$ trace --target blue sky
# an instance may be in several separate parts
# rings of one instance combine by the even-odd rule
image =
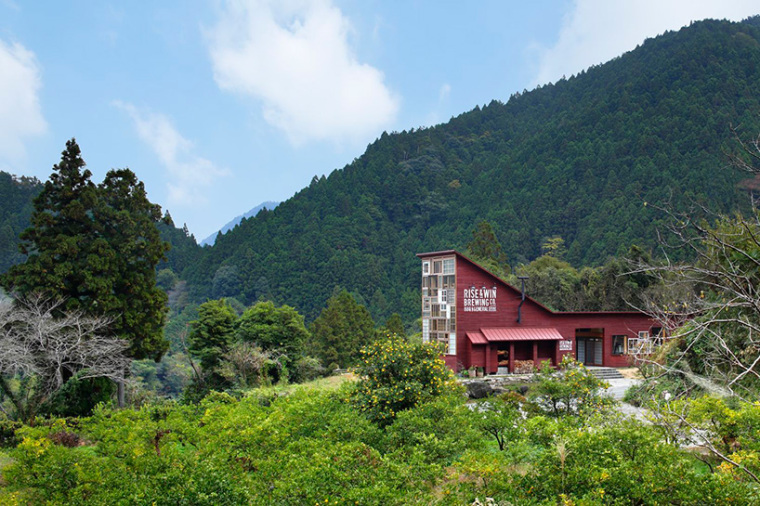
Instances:
[[[757,1],[549,0],[520,1],[386,0],[178,0],[114,2],[0,0],[0,170],[47,180],[68,138],[76,137],[97,183],[110,168],[130,167],[146,185],[151,200],[169,210],[179,227],[185,222],[199,241],[236,216],[267,200],[285,200],[309,183],[314,175],[327,174],[357,158],[379,134],[437,124],[494,99],[507,101],[511,94],[568,76],[631,50],[646,39],[708,17],[737,20],[760,12]]]

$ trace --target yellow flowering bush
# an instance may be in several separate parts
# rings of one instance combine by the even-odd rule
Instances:
[[[362,348],[360,362],[355,371],[360,377],[352,396],[353,403],[372,421],[382,426],[389,425],[400,411],[415,407],[425,400],[438,396],[452,386],[454,380],[452,374],[441,357],[441,350],[437,345],[430,343],[423,344],[411,343],[393,333]]]

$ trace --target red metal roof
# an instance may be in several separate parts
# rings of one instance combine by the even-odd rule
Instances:
[[[488,342],[501,341],[524,341],[547,340],[560,340],[564,339],[555,328],[523,328],[481,328],[482,334]]]
[[[478,332],[466,332],[466,335],[470,340],[472,344],[487,344],[488,340],[486,338],[482,333]]]
[[[461,253],[455,250],[442,250],[439,251],[419,253],[415,255],[421,259],[439,256],[445,256],[454,255],[458,258],[466,261],[474,266],[478,269],[487,273],[505,285],[517,294],[521,294],[521,290],[511,285],[492,272],[477,263]],[[638,315],[643,314],[639,311],[634,310],[628,311],[555,311],[549,308],[529,295],[526,295],[526,299],[531,301],[543,309],[551,313],[563,315]]]

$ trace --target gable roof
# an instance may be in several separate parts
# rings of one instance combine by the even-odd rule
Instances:
[[[499,276],[490,271],[456,250],[442,250],[433,252],[419,253],[416,256],[421,259],[443,256],[448,256],[453,255],[489,275],[515,293],[520,297],[523,292],[505,281]],[[562,315],[642,315],[642,312],[633,310],[629,311],[554,311],[535,299],[526,294],[526,301],[529,301],[546,311],[553,314]]]

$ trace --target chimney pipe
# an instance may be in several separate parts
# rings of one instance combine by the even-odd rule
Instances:
[[[521,308],[525,300],[526,296],[525,285],[525,281],[530,278],[527,276],[520,276],[517,278],[521,280],[521,301],[518,306],[517,315],[517,323],[521,323]]]

